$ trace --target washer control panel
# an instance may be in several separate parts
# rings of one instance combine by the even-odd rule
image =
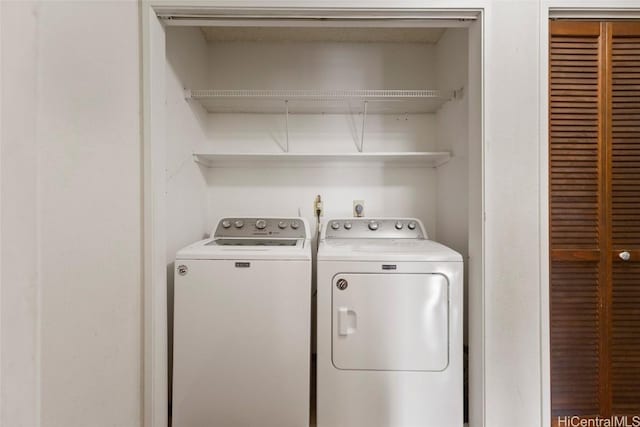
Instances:
[[[426,239],[427,235],[420,221],[414,218],[350,218],[346,219],[332,219],[327,222],[325,232],[325,238],[387,238]]]
[[[303,239],[307,238],[306,233],[306,229],[303,218],[270,218],[248,217],[240,218],[222,218],[219,222],[213,234],[213,238],[232,238],[265,237],[274,238]]]

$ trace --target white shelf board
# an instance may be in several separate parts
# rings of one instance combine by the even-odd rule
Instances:
[[[335,164],[342,165],[346,164],[364,166],[381,165],[413,167],[437,167],[449,161],[451,157],[451,152],[366,152],[336,153],[290,153],[194,153],[194,159],[199,163],[207,167],[269,166],[295,166],[310,167],[329,166]]]
[[[456,96],[458,91],[422,90],[186,90],[186,98],[199,101],[209,113],[256,113],[277,114],[284,113],[288,110],[289,114],[357,114],[362,113],[367,102],[367,114],[406,114],[429,113],[435,112],[442,104]]]

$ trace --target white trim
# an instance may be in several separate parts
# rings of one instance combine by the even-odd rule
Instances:
[[[348,20],[380,20],[395,19],[415,21],[429,19],[464,19],[475,20],[478,15],[478,8],[442,8],[438,9],[428,8],[406,8],[401,7],[383,8],[344,8],[328,7],[324,8],[294,7],[285,8],[269,7],[258,8],[254,7],[244,7],[206,6],[184,7],[156,6],[155,10],[161,19],[172,18],[240,19],[246,19],[323,20],[343,21]]]
[[[2,191],[2,159],[3,137],[2,114],[2,109],[3,101],[2,94],[4,93],[3,86],[3,67],[2,42],[2,29],[3,5],[0,3],[0,390],[5,388],[2,366],[3,343],[2,324],[2,287],[2,264],[3,256],[2,251],[3,243],[2,230],[3,230],[2,223],[2,202],[3,198]],[[3,411],[4,405],[0,402],[0,423],[2,423],[3,417]]]
[[[539,56],[540,75],[539,114],[540,134],[539,157],[539,227],[540,249],[540,288],[539,293],[540,297],[540,361],[541,423],[542,427],[550,427],[551,414],[550,399],[550,375],[549,308],[549,241],[548,236],[549,232],[548,215],[548,94],[548,23],[549,19],[548,10],[542,2],[540,13]]]
[[[348,20],[342,21],[330,20],[324,21],[308,20],[304,20],[304,26],[310,28],[320,27],[323,28],[341,28],[345,27],[352,28],[439,28],[468,27],[469,23],[474,21],[464,18],[456,19],[434,19],[411,21],[401,21],[397,22],[373,20]],[[254,19],[232,20],[201,18],[176,18],[162,21],[167,26],[189,26],[212,27],[253,27],[257,26],[278,27],[297,27],[302,24],[295,20],[268,20]]]
[[[34,204],[36,213],[35,220],[36,231],[35,236],[35,271],[36,275],[35,282],[35,363],[35,412],[34,416],[38,427],[42,426],[42,334],[43,320],[42,311],[43,267],[43,229],[44,215],[40,215],[43,211],[42,205],[44,198],[43,194],[42,175],[44,161],[41,139],[42,127],[40,122],[43,115],[41,98],[40,94],[42,85],[42,78],[38,75],[45,68],[42,63],[43,57],[40,51],[41,45],[39,20],[35,20],[35,80],[34,84],[35,100],[34,140],[35,150],[35,189],[36,199]],[[35,5],[33,11],[37,14],[42,5]]]
[[[144,296],[144,360],[143,364],[144,380],[143,386],[144,392],[143,421],[144,427],[164,427],[168,426],[167,315],[165,249],[165,150],[164,137],[165,85],[164,81],[165,63],[165,47],[164,30],[155,13],[149,5],[143,2],[142,7],[143,74],[142,78],[143,108],[143,175],[144,191],[143,200],[144,266],[143,270]]]
[[[540,252],[540,322],[541,402],[542,427],[550,427],[551,423],[550,357],[549,279],[549,269],[548,174],[548,106],[549,64],[548,23],[550,18],[597,19],[605,20],[614,19],[640,19],[640,6],[636,0],[542,0],[540,7],[540,57],[539,61],[540,87],[540,113],[539,178],[540,190],[539,194]]]
[[[478,287],[470,278],[468,289],[468,315],[467,324],[468,328],[469,354],[469,426],[476,427],[486,427],[486,387],[485,304],[486,283],[485,270],[486,257],[485,184],[485,110],[486,106],[485,87],[486,65],[485,57],[486,49],[486,8],[479,17],[479,22],[470,26],[469,33],[469,40],[477,40],[471,35],[476,31],[480,33],[480,49],[477,53],[480,69],[480,73],[476,82],[472,82],[471,78],[475,73],[468,72],[469,78],[467,92],[469,119],[468,131],[469,137],[479,134],[480,149],[480,163],[477,170],[469,163],[469,197],[475,194],[473,185],[481,187],[478,192],[480,199],[479,203],[469,203],[469,218],[476,218],[480,232],[476,241],[469,240],[469,251],[470,255],[477,251],[481,252],[481,261],[475,272],[469,265],[468,272],[470,276],[478,276]],[[469,160],[477,158],[471,151],[472,143],[469,149]],[[468,64],[469,68],[477,66],[469,57]],[[475,114],[474,104],[479,105],[480,109],[479,114]],[[479,291],[479,298],[471,298],[472,294]],[[473,225],[470,220],[469,225],[470,236]],[[478,357],[475,357],[472,348],[476,349]],[[473,51],[469,44],[469,53]],[[476,308],[471,304],[476,301]],[[478,383],[476,387],[471,386]]]
[[[277,8],[239,8],[231,9],[227,8],[207,7],[195,9],[189,8],[159,7],[155,9],[165,26],[252,26],[285,27],[298,26],[302,24],[306,27],[328,27],[332,28],[347,27],[380,27],[403,28],[442,27],[467,27],[469,23],[478,19],[478,10],[468,10],[464,9],[452,10],[443,9],[439,10],[414,8],[410,9],[376,9],[294,8],[281,9]]]
[[[165,97],[164,76],[164,32],[156,15],[157,10],[167,11],[177,4],[184,10],[184,3],[174,0],[176,4],[155,0],[143,0],[141,4],[142,42],[143,152],[144,219],[143,228],[144,266],[143,270],[144,312],[143,392],[144,396],[143,427],[167,427],[167,333],[165,223],[164,121],[162,117]],[[472,427],[482,427],[486,426],[485,305],[485,266],[486,262],[485,223],[485,117],[486,36],[487,12],[490,1],[474,0],[460,3],[460,8],[441,7],[447,2],[436,2],[432,9],[399,7],[389,8],[343,8],[339,6],[319,9],[303,8],[261,8],[260,11],[317,11],[330,12],[336,15],[352,12],[384,11],[386,15],[394,12],[412,15],[420,11],[433,15],[439,11],[473,12],[480,20],[481,46],[480,60],[481,72],[477,94],[481,109],[478,125],[481,131],[481,175],[480,226],[481,232],[477,244],[481,252],[479,287],[482,300],[476,302],[473,331],[480,348],[477,359],[473,365],[479,367],[478,377],[482,383],[476,388],[477,418],[471,422]],[[219,13],[237,13],[249,9],[237,6],[214,8],[212,4],[225,4],[221,1],[210,1],[205,3],[196,1],[191,10],[200,9],[215,10]]]
[[[640,19],[640,11],[636,8],[558,8],[552,7],[554,8],[543,9],[543,12],[548,13],[548,19],[600,20]]]

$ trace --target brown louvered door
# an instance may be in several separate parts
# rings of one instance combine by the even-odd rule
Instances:
[[[553,423],[557,424],[558,416],[579,416],[586,417],[640,414],[640,23],[577,22],[556,21],[550,23],[550,125],[549,129],[550,283],[551,405]]]
[[[569,415],[595,416],[599,414],[602,395],[600,362],[602,354],[601,340],[603,326],[601,308],[604,255],[602,250],[603,200],[603,163],[601,90],[603,75],[599,72],[602,47],[599,23],[582,23],[552,22],[550,40],[550,202],[550,295],[552,416]]]
[[[608,41],[611,59],[608,85],[611,89],[607,121],[612,124],[608,127],[609,154],[611,171],[609,209],[612,222],[610,252],[612,263],[611,344],[611,401],[613,414],[640,414],[640,23],[615,22],[608,25]]]

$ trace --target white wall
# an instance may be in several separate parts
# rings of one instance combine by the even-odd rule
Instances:
[[[39,403],[39,309],[39,275],[36,262],[38,253],[38,217],[36,211],[38,188],[37,163],[39,149],[36,134],[36,117],[33,112],[36,95],[36,21],[32,3],[0,3],[0,81],[2,85],[1,112],[0,187],[0,234],[1,238],[0,255],[0,349],[0,426],[30,427],[37,425]]]
[[[429,88],[435,79],[434,54],[434,46],[423,43],[387,43],[365,42],[361,43],[339,42],[265,42],[215,42],[210,43],[210,84],[212,89],[329,89],[404,89]]]
[[[16,426],[136,426],[141,424],[142,380],[141,229],[141,171],[138,3],[132,2],[56,2],[20,3],[2,2],[2,123],[2,174],[2,426]]]
[[[326,216],[352,216],[352,200],[365,199],[365,213],[372,216],[395,215],[414,215],[424,220],[430,233],[435,235],[435,176],[432,170],[351,166],[275,168],[264,167],[228,168],[204,170],[209,184],[208,209],[209,230],[213,228],[218,218],[224,215],[254,215],[257,210],[267,215],[297,215],[299,211],[313,223],[312,201],[318,193],[323,196]],[[336,89],[378,89],[435,88],[434,46],[425,44],[303,42],[211,42],[209,46],[209,87],[223,89]],[[218,152],[281,152],[286,144],[285,119],[283,114],[212,114],[206,117],[207,141],[201,149]],[[362,114],[350,115],[327,114],[295,115],[289,116],[289,148],[291,152],[355,152],[360,143]],[[435,149],[435,114],[383,115],[367,116],[364,146],[364,151],[414,151]]]
[[[207,129],[202,125],[206,120],[207,114],[198,103],[189,103],[185,100],[183,84],[193,87],[204,87],[208,81],[207,64],[207,46],[198,29],[177,27],[169,29],[167,37],[166,104],[167,113],[166,130],[167,212],[168,229],[167,240],[167,262],[172,262],[178,249],[201,238],[207,231],[205,191],[206,183],[198,165],[194,162],[192,154],[196,148],[207,142]]]
[[[436,226],[438,240],[462,254],[465,261],[465,266],[468,267],[468,248],[469,232],[468,201],[469,197],[468,172],[470,162],[482,162],[479,157],[470,160],[468,154],[469,150],[468,119],[468,96],[462,95],[460,99],[455,99],[444,104],[437,114],[437,151],[451,151],[452,159],[437,169]],[[436,66],[438,87],[462,90],[463,95],[468,89],[468,30],[464,28],[446,30],[436,47]],[[465,319],[468,319],[468,269],[465,269],[464,279]],[[468,331],[465,326],[464,343],[468,343]],[[481,72],[478,68],[470,71],[475,75]]]
[[[207,177],[211,185],[209,195],[210,229],[220,216],[232,214],[253,216],[258,211],[271,216],[296,216],[299,210],[314,225],[312,208],[315,195],[322,194],[326,217],[352,217],[352,200],[365,200],[365,214],[372,216],[393,216],[414,215],[424,219],[428,232],[435,233],[435,175],[432,169],[418,168],[342,167],[337,167],[279,168],[260,167],[254,168],[209,169]]]
[[[193,161],[192,153],[207,140],[207,129],[202,126],[206,119],[206,113],[199,104],[186,102],[184,94],[184,85],[191,87],[205,87],[208,80],[207,65],[207,46],[199,29],[176,27],[167,29],[166,46],[167,63],[166,76],[166,123],[166,198],[167,220],[166,253],[167,275],[167,299],[168,363],[169,377],[168,392],[170,397],[172,386],[173,306],[174,262],[176,252],[181,248],[204,237],[208,230],[206,194],[206,182],[198,164]]]
[[[539,205],[539,168],[538,155],[539,133],[539,70],[537,66],[539,58],[539,9],[537,0],[495,0],[487,14],[485,25],[485,142],[484,161],[485,229],[485,261],[484,322],[486,427],[517,425],[538,427],[541,423],[540,352],[539,316],[540,312]]]

